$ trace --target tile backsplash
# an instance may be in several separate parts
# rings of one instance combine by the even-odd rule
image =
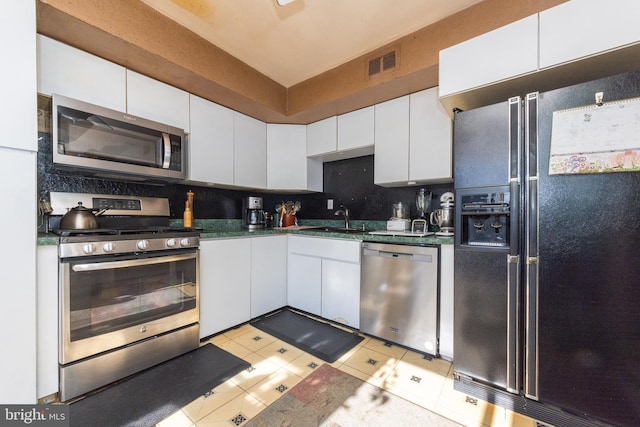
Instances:
[[[181,218],[187,191],[194,191],[194,218],[207,219],[241,219],[241,198],[248,196],[260,196],[264,198],[264,208],[273,213],[277,204],[288,201],[300,201],[302,206],[298,214],[299,219],[336,219],[334,212],[342,203],[350,209],[352,219],[385,220],[391,216],[391,205],[396,202],[406,202],[412,207],[411,216],[416,217],[415,197],[419,187],[384,188],[373,184],[373,171],[374,163],[372,155],[326,163],[322,166],[324,170],[323,193],[288,194],[254,191],[221,189],[185,183],[153,184],[105,179],[97,177],[87,176],[82,173],[54,168],[52,160],[52,145],[50,127],[50,98],[39,97],[38,104],[39,144],[37,176],[38,197],[48,199],[49,191],[143,196],[148,197],[166,197],[170,200],[171,218]],[[432,209],[439,207],[439,197],[442,193],[453,190],[453,184],[424,186],[433,193]],[[334,210],[326,209],[328,199],[333,199]]]

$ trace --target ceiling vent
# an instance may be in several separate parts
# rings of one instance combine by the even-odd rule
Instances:
[[[385,55],[381,57],[383,71],[386,71],[390,69],[395,68],[396,62],[396,52],[394,51]]]
[[[398,54],[397,56],[398,49],[392,51],[369,59],[367,63],[367,79],[374,78],[377,76],[393,70],[395,69],[398,63]]]

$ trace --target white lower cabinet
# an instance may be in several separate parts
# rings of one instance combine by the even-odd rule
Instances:
[[[287,305],[300,310],[359,329],[360,325],[360,241],[291,235],[277,235],[246,238],[203,240],[200,245],[200,338],[207,337]],[[442,245],[440,259],[441,278],[440,303],[440,354],[447,359],[453,359],[453,245]],[[57,352],[49,364],[57,366]]]
[[[200,339],[250,320],[250,281],[251,277],[250,270],[247,266],[251,249],[251,239],[222,239],[220,240],[204,240],[200,242]]]
[[[441,245],[440,260],[440,339],[439,351],[442,357],[449,360],[453,360],[453,324],[454,290],[454,249],[453,245]]]
[[[53,245],[37,246],[37,267],[36,271],[37,279],[37,344],[37,399],[59,392],[58,378],[58,245]]]
[[[355,263],[338,261],[327,259],[322,259],[321,302],[321,316],[328,319],[342,323],[355,328],[359,328],[360,280],[360,263]]]
[[[318,238],[298,236],[289,236],[288,249],[287,284],[287,297],[288,305],[355,328],[359,328],[360,279],[360,242],[352,240]]]
[[[322,266],[322,258],[288,252],[287,283],[287,302],[289,306],[320,316],[321,316],[321,288]]]
[[[286,271],[287,255],[287,235],[229,239],[202,240],[200,244],[200,338],[204,338],[248,321],[253,318],[287,305],[287,275]]]
[[[268,236],[251,238],[251,288],[250,305],[251,319],[287,305],[287,235],[279,236]]]

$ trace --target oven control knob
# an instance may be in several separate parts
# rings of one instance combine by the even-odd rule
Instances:
[[[191,240],[188,238],[182,238],[180,241],[180,245],[185,247],[190,245],[191,244]]]
[[[113,242],[105,242],[103,246],[103,251],[106,252],[112,252],[115,248],[115,244],[114,246]]]
[[[92,254],[96,249],[95,244],[91,243],[88,243],[82,246],[82,252],[85,254]]]
[[[168,247],[172,247],[176,246],[177,242],[175,238],[171,238],[166,241],[166,246]]]
[[[137,248],[141,250],[144,250],[148,248],[150,244],[151,243],[147,240],[141,240],[137,242]]]

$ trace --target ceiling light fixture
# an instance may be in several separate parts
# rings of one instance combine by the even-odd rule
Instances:
[[[294,1],[295,0],[277,0],[277,2],[280,6],[284,6]]]

